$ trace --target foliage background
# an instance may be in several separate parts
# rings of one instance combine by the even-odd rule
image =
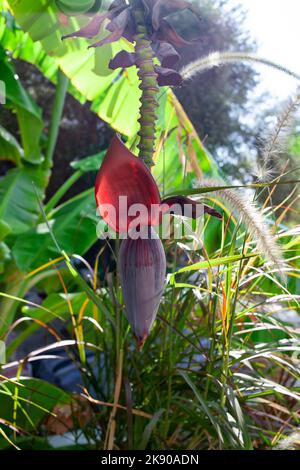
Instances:
[[[32,17],[32,0],[3,2],[0,24],[1,54],[1,77],[7,85],[7,106],[1,109],[0,146],[1,171],[0,188],[0,228],[1,338],[7,341],[7,362],[1,370],[0,443],[2,448],[54,448],[53,436],[67,433],[67,441],[60,440],[60,448],[90,448],[239,449],[297,447],[299,420],[299,233],[296,185],[281,184],[298,176],[285,165],[287,154],[275,148],[271,159],[282,159],[281,178],[240,193],[221,191],[201,195],[224,211],[223,223],[206,219],[204,252],[189,252],[173,240],[166,243],[168,259],[168,283],[153,334],[141,354],[136,350],[123,313],[124,308],[114,264],[118,243],[112,249],[97,242],[93,181],[111,135],[111,128],[121,131],[134,146],[139,94],[136,72],[108,74],[105,65],[113,50],[86,53],[86,42],[78,40],[62,44],[59,36],[75,27],[60,22],[53,2],[37,1],[43,15]],[[177,92],[194,124],[172,92],[165,89],[160,96],[155,175],[163,193],[181,190],[201,194],[194,184],[201,178],[224,176],[244,179],[248,163],[243,151],[257,139],[257,130],[242,127],[238,116],[247,110],[247,95],[255,84],[256,76],[248,66],[239,65],[207,72]],[[221,45],[225,48],[253,49],[255,45],[240,29],[240,11],[223,16],[220,2],[203,2],[203,37],[198,49],[201,55]],[[255,250],[251,228],[257,213],[246,213],[246,223],[240,223],[242,194],[260,202],[267,225],[277,231],[287,265],[285,271],[287,280]],[[72,374],[62,367],[54,384],[41,375],[41,369],[51,366],[55,354],[68,368],[71,363],[81,388],[69,389],[64,381]],[[284,149],[299,158],[299,135],[295,134]],[[188,20],[181,21],[174,16],[173,21],[195,33]],[[275,184],[279,188],[280,204],[273,201]],[[57,111],[57,103],[64,103],[63,118]],[[41,331],[43,336],[43,349],[38,348]],[[24,17],[24,8],[29,11],[29,19]],[[53,152],[59,127],[59,139]]]

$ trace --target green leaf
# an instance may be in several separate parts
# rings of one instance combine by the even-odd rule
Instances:
[[[13,383],[8,381],[2,382],[0,386],[0,408],[1,418],[13,423],[15,420],[15,425],[20,428],[27,431],[34,431],[44,420],[57,404],[68,404],[71,400],[71,396],[57,387],[45,381],[29,378],[31,379],[22,379],[18,382]],[[14,421],[14,406],[16,406],[16,418]]]
[[[211,259],[208,261],[204,261],[196,263],[181,269],[175,272],[174,275],[186,272],[204,269],[208,269],[211,267],[215,267],[223,265],[227,265],[236,262],[248,259],[259,255],[255,254],[253,254],[245,255],[247,254],[243,255],[236,255],[218,258],[216,259]]]
[[[3,273],[5,264],[11,257],[10,250],[8,246],[3,242],[0,242],[0,273]]]
[[[71,162],[71,166],[76,170],[79,170],[84,173],[88,172],[97,171],[98,171],[106,153],[106,150],[95,155],[90,156],[82,159]]]
[[[218,423],[211,412],[205,400],[202,396],[200,392],[188,374],[184,371],[180,371],[180,374],[184,379],[194,393],[199,403],[200,407],[207,416],[210,421],[212,425],[215,429],[218,435],[220,442],[223,443],[224,441],[222,434],[221,429]]]
[[[62,41],[61,36],[74,31],[88,21],[87,17],[72,18],[66,26],[60,22],[58,11],[54,2],[50,3],[45,0],[37,0],[33,3],[29,0],[10,0],[9,3],[16,20],[23,30],[29,33],[31,40],[39,40],[43,50],[51,55],[54,63],[61,68],[72,84],[85,98],[93,102],[93,110],[103,119],[108,122],[118,131],[128,136],[133,136],[137,131],[138,105],[141,92],[138,87],[139,82],[135,68],[120,74],[120,70],[113,71],[108,68],[109,60],[122,49],[133,50],[127,41],[121,40],[114,45],[98,49],[88,49],[88,45],[92,42],[84,39],[69,39]],[[24,52],[27,47],[27,38],[23,37],[23,51],[17,52],[21,58],[37,64],[44,72],[45,68],[40,56],[41,52],[36,49],[30,40],[28,46],[35,51],[32,57]],[[15,45],[13,39],[6,36],[5,47],[9,48],[15,53]],[[47,69],[51,63],[47,62]],[[131,109],[128,115],[127,109]],[[2,36],[4,35],[2,27]]]
[[[173,191],[167,194],[167,197],[180,194],[186,196],[194,196],[202,194],[207,194],[220,191],[224,191],[230,189],[234,190],[237,189],[252,189],[271,188],[276,186],[289,185],[295,185],[300,183],[300,179],[290,180],[286,180],[280,181],[276,179],[268,183],[240,184],[242,185],[209,186],[203,187],[186,189],[182,188],[173,193]]]
[[[252,441],[251,443],[251,438],[248,431],[244,415],[238,400],[232,388],[228,386],[226,386],[226,394],[229,402],[232,408],[232,410],[239,428],[241,431],[243,438],[245,449],[249,450],[253,450]]]
[[[141,442],[139,448],[142,450],[146,449],[149,441],[154,430],[157,424],[165,411],[165,409],[159,409],[153,416],[150,421],[145,428],[143,434]]]
[[[37,164],[41,163],[43,159],[40,148],[40,142],[42,131],[44,126],[40,110],[22,86],[18,78],[16,77],[12,66],[5,61],[1,61],[1,80],[4,81],[6,89],[6,100],[7,106],[11,107],[16,110],[20,129],[22,144],[24,151],[24,159],[31,163]]]
[[[9,225],[3,220],[0,220],[0,241],[3,241],[10,232],[11,234],[11,229]]]
[[[132,67],[115,78],[114,83],[109,86],[106,91],[99,96],[93,103],[92,108],[100,117],[111,125],[117,131],[130,137],[135,136],[139,128],[138,122],[140,102],[141,92],[139,88],[139,81],[135,67]]]
[[[7,10],[4,15],[0,17],[0,41],[3,47],[9,50],[14,58],[23,60],[33,64],[40,69],[47,78],[53,81],[56,76],[58,67],[54,59],[47,55],[40,42],[33,42],[27,33],[24,33],[16,24],[15,20]],[[9,20],[6,19],[8,16]]]
[[[82,193],[61,206],[52,213],[52,218],[49,222],[56,238],[60,246],[69,253],[74,253],[82,255],[97,241],[96,226],[97,219],[96,214],[96,207],[94,199],[94,192],[92,188],[86,192]],[[46,224],[39,224],[36,229],[29,231],[22,236],[18,238],[12,249],[13,255],[20,270],[26,272],[39,266],[60,254],[54,244]]]
[[[26,306],[22,308],[22,313],[28,317],[39,320],[40,322],[47,323],[58,317],[66,320],[71,316],[67,304],[66,296],[63,294],[52,293],[46,297],[41,304],[43,308],[35,308]],[[7,348],[7,357],[9,358],[14,351],[32,334],[42,327],[33,321],[24,323],[23,328],[19,335],[11,341]],[[72,306],[74,312],[79,312],[82,305],[86,299],[86,293],[81,293],[69,294],[69,300]],[[85,311],[85,316],[93,315],[92,303],[89,303]],[[53,315],[49,312],[53,312]]]
[[[44,124],[41,118],[33,117],[31,112],[21,107],[17,107],[17,115],[19,123],[23,147],[24,147],[24,159],[30,163],[39,164],[43,161],[43,157],[41,153],[40,142],[42,132]]]
[[[94,72],[98,75],[103,77],[104,76],[108,76],[112,74],[112,70],[108,67],[110,61],[113,56],[113,44],[105,44],[100,48],[96,48],[95,51],[95,61]],[[101,39],[106,35],[106,31],[102,36]],[[99,36],[99,38],[97,40],[101,38]]]
[[[290,153],[294,155],[299,157],[300,155],[300,139],[299,135],[298,135],[291,138],[290,147]]]
[[[0,160],[8,160],[14,162],[18,166],[20,165],[20,161],[24,154],[23,150],[17,141],[12,134],[11,134],[5,129],[0,125]]]
[[[10,170],[5,176],[0,179],[0,220],[10,227],[11,233],[15,235],[20,234],[28,230],[34,226],[38,218],[39,212],[39,207],[33,189],[34,184],[42,197],[43,190],[46,176],[44,172],[33,167],[24,167]]]
[[[26,31],[28,31],[34,41],[40,41],[44,42],[43,47],[49,52],[57,49],[61,49],[62,44],[58,28],[59,25],[57,11],[54,1],[50,2],[46,0],[10,0],[9,4],[13,11],[18,24]]]

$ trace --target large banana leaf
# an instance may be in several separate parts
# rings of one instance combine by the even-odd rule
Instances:
[[[87,99],[93,102],[93,108],[103,119],[112,124],[115,129],[124,134],[130,136],[136,133],[137,129],[132,127],[137,123],[138,111],[138,104],[140,93],[136,71],[132,69],[128,74],[121,74],[117,71],[112,71],[108,69],[109,60],[122,48],[128,49],[132,48],[123,39],[118,43],[99,49],[88,49],[89,41],[81,39],[60,40],[62,36],[73,31],[86,23],[88,19],[84,16],[62,20],[62,15],[57,9],[55,1],[41,0],[9,0],[9,4],[17,22],[23,30],[29,33],[30,38],[34,41],[39,41],[43,50],[53,58],[55,62],[70,79],[75,88]],[[120,115],[120,107],[131,110],[132,119]],[[9,39],[6,35],[5,47],[12,48]],[[24,51],[17,51],[18,56],[26,59]],[[99,38],[104,34],[100,33]]]
[[[0,180],[0,242],[0,272],[4,272],[4,266],[10,258],[10,251],[7,245],[2,242],[9,234],[13,237],[19,235],[35,226],[40,211],[36,195],[36,190],[42,200],[47,180],[47,171],[42,169],[41,164],[43,160],[40,149],[40,142],[43,125],[40,110],[22,86],[5,52],[0,45],[0,56],[1,78],[5,83],[6,95],[6,105],[16,113],[18,119],[21,138],[24,150],[14,136],[9,133],[4,127],[0,126],[0,160],[11,160],[17,168],[9,171]]]
[[[3,242],[0,242],[0,273],[1,275],[4,271],[5,264],[9,259],[10,261],[10,256],[11,256],[9,247]],[[0,228],[1,230],[1,225]]]
[[[13,67],[8,61],[5,52],[0,47],[0,56],[1,80],[5,83],[6,99],[6,105],[14,109],[17,115],[24,152],[23,158],[30,163],[38,164],[42,162],[42,157],[40,149],[40,141],[42,132],[44,125],[41,115],[41,111],[28,94],[21,84],[19,79],[16,76]],[[8,138],[7,143],[11,145],[13,140]],[[21,157],[20,148],[18,152]]]
[[[30,378],[24,378],[19,381],[14,383],[11,381],[3,381],[0,387],[1,418],[13,424],[17,427],[25,431],[32,431],[36,430],[54,408],[58,404],[63,405],[71,403],[71,396],[57,387],[47,382],[41,380]]]
[[[0,179],[0,219],[1,223],[5,223],[10,229],[10,233],[14,235],[20,234],[30,229],[36,224],[40,211],[33,185],[35,186],[40,197],[42,198],[43,190],[45,183],[45,173],[33,166],[31,167],[23,167],[10,170],[6,175]]]
[[[0,160],[8,160],[13,162],[16,166],[20,166],[21,159],[24,155],[23,150],[17,141],[12,134],[11,134],[5,129],[0,125]]]
[[[93,190],[88,190],[59,207],[52,215],[53,219],[50,220],[51,228],[60,246],[69,253],[74,253],[82,255],[97,241],[96,226],[97,218]],[[20,270],[25,272],[38,267],[59,255],[48,230],[46,224],[40,224],[37,228],[24,233],[22,237],[18,237],[12,249],[13,255]]]

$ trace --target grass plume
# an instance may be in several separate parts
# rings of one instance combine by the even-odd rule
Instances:
[[[197,75],[213,68],[223,66],[227,64],[232,64],[246,62],[262,64],[280,71],[300,81],[300,75],[282,65],[250,53],[242,52],[227,52],[215,51],[188,64],[181,69],[180,73],[184,80],[188,80],[193,78]]]
[[[250,235],[256,242],[258,251],[281,272],[284,265],[284,262],[281,250],[274,236],[271,232],[260,209],[244,195],[237,191],[229,189],[225,189],[223,190],[217,190],[216,194],[227,203],[229,207],[241,217]],[[199,181],[199,186],[204,187],[209,187],[220,186],[220,181],[206,179]]]
[[[294,96],[290,98],[280,115],[278,117],[275,127],[267,139],[263,142],[263,146],[261,154],[261,162],[259,165],[257,175],[260,180],[267,180],[274,175],[276,169],[280,170],[282,165],[280,165],[281,161],[279,157],[287,151],[288,145],[288,138],[291,133],[295,114],[299,107],[300,103],[300,86]]]

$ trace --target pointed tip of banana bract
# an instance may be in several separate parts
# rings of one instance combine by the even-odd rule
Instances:
[[[149,336],[149,334],[148,333],[144,333],[146,334],[142,337],[136,337],[139,353],[140,352],[143,350],[145,343]]]
[[[204,206],[204,212],[209,215],[213,217],[217,218],[221,220],[223,219],[223,215],[215,209],[209,206],[205,205]]]

